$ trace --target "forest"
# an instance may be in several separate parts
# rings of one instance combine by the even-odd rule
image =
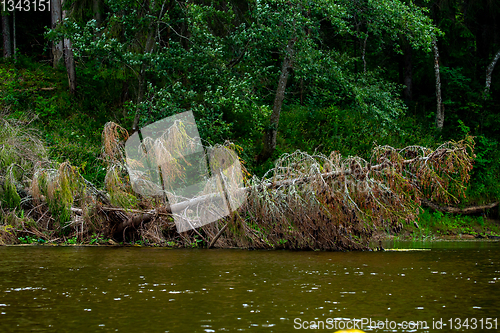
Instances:
[[[500,57],[500,2],[488,0],[192,0],[62,0],[25,2],[10,0],[0,2],[2,25],[2,55],[0,71],[0,244],[129,244],[180,247],[217,247],[346,250],[365,250],[381,237],[432,238],[445,235],[490,238],[500,237],[498,201],[500,197],[500,74],[496,65]],[[136,193],[126,161],[125,143],[133,134],[157,121],[191,110],[203,147],[230,151],[240,163],[246,202],[221,220],[178,234],[174,221],[176,203],[168,201],[166,188],[157,197]],[[152,144],[174,154],[187,138],[184,124],[176,123]],[[177,177],[180,185],[186,166],[176,162],[162,165],[162,177]]]

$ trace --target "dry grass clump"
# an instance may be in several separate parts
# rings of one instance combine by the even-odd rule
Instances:
[[[32,115],[26,115],[24,119],[17,119],[10,117],[6,114],[0,114],[0,243],[9,244],[17,242],[17,236],[16,232],[20,227],[21,229],[34,221],[24,215],[23,208],[30,208],[30,203],[31,199],[27,191],[37,163],[41,163],[47,160],[47,152],[41,140],[38,132],[30,126],[32,121],[37,118]]]
[[[3,225],[0,225],[0,245],[6,245],[16,243],[16,238],[15,231],[11,230],[14,228],[11,225],[7,224]]]
[[[44,146],[37,131],[30,127],[30,122],[26,120],[9,118],[5,115],[0,114],[0,203],[2,209],[13,209],[21,204],[21,198],[17,192],[28,186],[31,178],[34,172],[34,167],[36,163],[46,160],[47,154]]]
[[[102,139],[103,145],[102,149],[103,151],[103,155],[105,158],[117,163],[122,163],[125,159],[124,150],[124,145],[126,141],[129,137],[127,130],[119,125],[113,122],[109,122],[105,124],[102,135]]]
[[[87,182],[69,162],[59,164],[49,161],[47,157],[47,151],[37,130],[32,127],[30,122],[37,117],[26,116],[30,121],[10,118],[6,115],[0,115],[0,224],[2,228],[1,237],[5,243],[15,243],[26,237],[42,241],[62,239],[66,236],[77,234],[80,238],[86,228],[80,223],[78,229],[75,222],[89,221],[93,203],[92,191],[87,186]],[[74,210],[78,211],[81,214],[75,214]]]
[[[31,186],[31,191],[36,203],[45,202],[48,204],[48,208],[53,217],[58,221],[63,229],[71,219],[71,208],[76,207],[86,207],[86,199],[87,195],[85,182],[75,167],[71,166],[69,162],[65,162],[59,165],[57,169],[53,168],[46,168],[38,167],[34,175]]]
[[[17,165],[18,169],[14,171],[17,179],[24,176],[29,178],[33,173],[35,164],[40,161],[46,160],[47,156],[46,150],[41,140],[38,132],[29,125],[35,117],[31,117],[31,121],[10,118],[5,115],[0,114],[0,176],[4,176],[8,168],[13,165]]]

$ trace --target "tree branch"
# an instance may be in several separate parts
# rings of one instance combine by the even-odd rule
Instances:
[[[427,200],[421,199],[422,205],[430,208],[436,211],[455,214],[462,214],[466,215],[484,212],[484,211],[495,207],[499,205],[499,202],[496,202],[485,205],[474,206],[470,206],[465,208],[459,208],[451,206],[441,206],[437,204]]]

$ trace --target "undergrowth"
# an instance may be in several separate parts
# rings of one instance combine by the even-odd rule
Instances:
[[[414,225],[408,227],[407,231],[409,238],[418,239],[422,239],[430,237],[438,237],[471,235],[477,238],[483,238],[500,236],[500,222],[489,219],[483,215],[460,215],[444,213],[437,211],[423,210],[418,219],[418,227]]]

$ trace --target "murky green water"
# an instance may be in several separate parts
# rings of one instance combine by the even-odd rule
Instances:
[[[0,332],[84,332],[107,331],[131,332],[293,332],[298,328],[310,327],[311,321],[323,321],[329,332],[335,331],[330,323],[357,319],[386,320],[398,322],[426,320],[430,329],[364,330],[368,331],[417,332],[450,332],[445,326],[442,330],[432,328],[433,320],[454,318],[483,320],[483,330],[478,325],[474,332],[496,332],[500,330],[500,249],[499,242],[440,242],[411,244],[401,243],[392,246],[432,248],[426,251],[347,253],[228,250],[173,250],[146,248],[51,247],[0,247]],[[486,318],[496,319],[497,329],[486,330]]]

